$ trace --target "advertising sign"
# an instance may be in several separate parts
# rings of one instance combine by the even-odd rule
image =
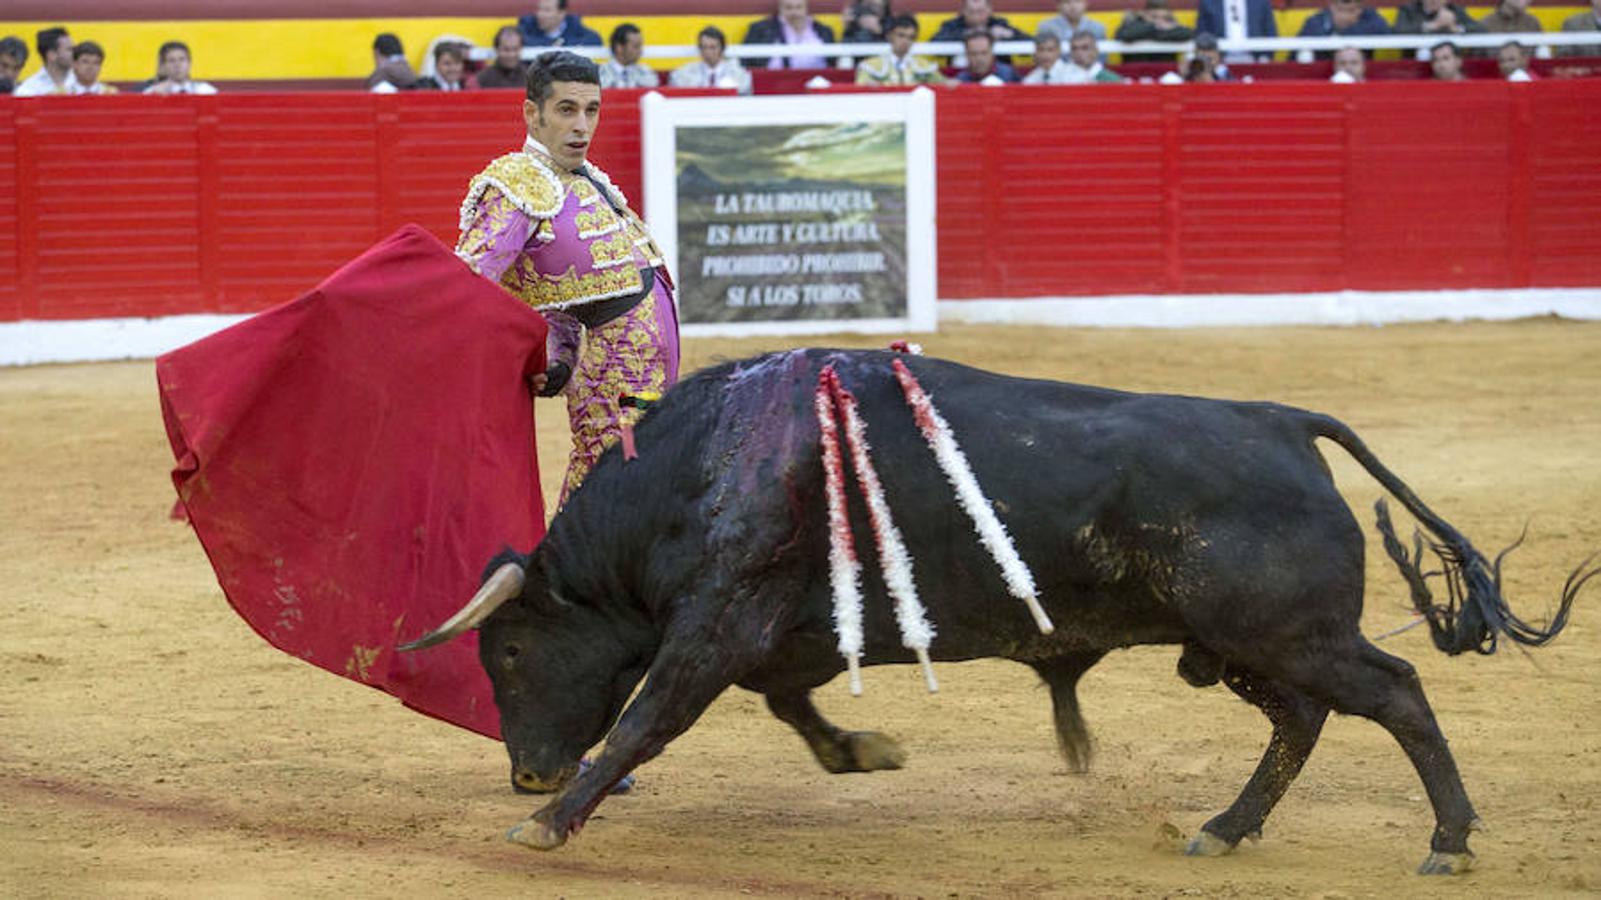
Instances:
[[[836,331],[898,332],[934,329],[934,270],[933,97],[926,89],[913,93],[670,99],[652,93],[643,99],[645,202],[651,231],[664,251],[678,285],[679,322],[687,335],[795,334]]]

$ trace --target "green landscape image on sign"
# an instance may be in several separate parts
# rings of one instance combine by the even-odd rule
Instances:
[[[905,125],[896,122],[755,126],[679,127],[676,132],[680,313],[684,323],[896,318],[907,315]]]

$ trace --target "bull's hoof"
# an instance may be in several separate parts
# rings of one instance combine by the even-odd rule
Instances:
[[[1221,680],[1225,667],[1225,660],[1219,655],[1195,643],[1184,643],[1181,656],[1177,664],[1177,672],[1184,681],[1194,687],[1205,687],[1216,684]]]
[[[845,736],[849,744],[850,753],[857,771],[896,770],[902,768],[906,759],[906,753],[893,738],[879,732],[852,732]]]
[[[1433,851],[1419,867],[1417,871],[1419,875],[1458,875],[1467,873],[1472,867],[1476,857],[1470,852],[1452,853]]]
[[[565,833],[531,817],[518,823],[507,832],[506,839],[510,842],[520,844],[538,850],[553,850],[563,845],[567,839]]]
[[[1229,854],[1235,849],[1235,845],[1203,829],[1186,845],[1185,855],[1200,857],[1215,857]]]

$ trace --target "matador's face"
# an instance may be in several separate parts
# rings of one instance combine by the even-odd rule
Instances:
[[[555,161],[569,171],[575,170],[583,164],[597,128],[601,109],[600,89],[597,84],[557,81],[552,86],[550,96],[538,103],[529,99],[523,103],[528,135],[546,147]]]

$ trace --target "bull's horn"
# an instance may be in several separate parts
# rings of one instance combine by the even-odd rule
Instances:
[[[397,647],[402,652],[418,650],[433,646],[458,636],[467,630],[476,628],[507,600],[517,596],[521,593],[525,580],[524,568],[515,563],[507,563],[499,568],[490,576],[466,605],[436,629],[423,637]]]

